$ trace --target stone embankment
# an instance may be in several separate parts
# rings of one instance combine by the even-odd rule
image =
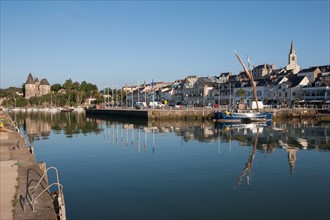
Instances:
[[[128,118],[142,118],[150,120],[164,121],[171,120],[212,120],[214,112],[218,109],[204,108],[193,108],[171,109],[173,108],[165,109],[144,109],[140,110],[132,109],[117,109],[87,109],[86,111],[87,115],[108,116],[118,116]],[[325,120],[330,120],[330,114],[322,112],[317,109],[262,109],[261,111],[273,112],[273,119],[279,119],[302,118],[325,118]]]
[[[46,219],[48,220],[57,219],[57,214],[56,214],[53,202],[54,200],[48,191],[44,193],[32,204],[32,200],[36,198],[48,185],[47,180],[42,180],[40,185],[33,193],[33,190],[44,173],[31,153],[32,149],[27,146],[25,141],[22,137],[14,123],[8,115],[4,114],[0,110],[0,147],[1,185],[1,212],[0,220],[4,219],[8,220],[13,219]]]
[[[305,109],[301,108],[303,109],[282,109],[274,110],[273,118],[276,119],[288,119],[301,118],[299,119],[306,118],[310,118],[317,119],[321,120],[328,121],[330,120],[330,113],[326,111],[322,111],[317,109]]]
[[[169,108],[171,109],[144,109],[140,110],[134,109],[87,109],[86,111],[87,115],[110,116],[118,116],[132,118],[144,118],[150,120],[199,120],[212,119],[214,111],[214,109],[206,108],[193,108],[175,109]]]

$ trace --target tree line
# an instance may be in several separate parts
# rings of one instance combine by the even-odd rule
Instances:
[[[70,78],[65,81],[62,85],[58,83],[53,84],[50,88],[51,92],[49,94],[41,96],[35,96],[28,99],[24,98],[24,83],[21,88],[14,87],[10,87],[6,89],[0,89],[0,99],[4,101],[2,101],[2,106],[9,107],[50,107],[54,106],[58,107],[73,106],[78,106],[84,103],[85,98],[92,97],[96,98],[98,100],[102,99],[101,95],[98,90],[98,87],[94,84],[84,81],[80,83],[76,81],[74,83]]]

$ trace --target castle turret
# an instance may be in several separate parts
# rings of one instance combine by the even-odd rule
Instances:
[[[50,93],[50,85],[48,81],[46,80],[48,79],[42,79],[40,82],[39,87],[39,91],[40,95],[45,95],[49,93]]]
[[[35,82],[33,78],[31,73],[29,73],[28,77],[24,86],[25,92],[24,98],[29,99],[31,97],[36,95],[36,94],[35,90],[36,92]]]

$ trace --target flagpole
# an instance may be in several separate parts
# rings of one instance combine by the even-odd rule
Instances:
[[[127,101],[128,101],[127,98],[128,98],[127,95],[127,87],[128,89],[127,84],[126,82],[125,93],[126,100],[125,98],[126,102],[125,108],[128,108]]]
[[[153,93],[153,104],[155,100],[155,96],[154,85],[154,79],[152,79],[152,83]]]
[[[138,81],[138,91],[137,89],[138,95],[138,103],[140,101],[139,98],[139,79]]]
[[[131,106],[133,109],[133,97],[134,99],[133,95],[133,91],[134,93],[132,83],[131,81],[131,88],[132,92],[131,90],[132,94],[132,106]]]
[[[116,91],[115,89],[116,95],[116,109],[118,105],[118,94],[117,83],[115,87]]]
[[[146,84],[144,79],[144,83],[145,97],[145,103],[147,106],[146,95]]]
[[[123,91],[122,90],[123,86],[121,86],[121,91],[120,89],[121,93],[120,92],[121,96],[121,106],[123,109],[123,97],[122,93]],[[121,85],[122,85],[122,84],[121,83]]]

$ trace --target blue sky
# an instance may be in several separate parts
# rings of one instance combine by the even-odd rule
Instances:
[[[50,84],[58,83],[63,84],[66,79],[81,82],[85,80],[97,85],[101,89],[107,86],[122,85],[146,81],[173,81],[190,75],[207,76],[217,75],[222,72],[231,72],[235,75],[242,69],[233,53],[235,49],[244,59],[247,53],[255,65],[266,64],[275,64],[276,68],[287,66],[291,40],[294,40],[298,63],[303,68],[329,64],[329,1],[178,1],[1,1],[1,88],[12,86],[20,87],[26,80],[29,73],[39,78],[47,78]]]

